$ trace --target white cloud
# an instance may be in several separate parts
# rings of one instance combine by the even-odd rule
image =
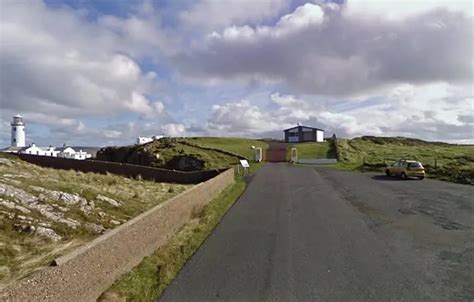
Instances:
[[[392,1],[370,0],[350,0],[346,2],[345,14],[356,15],[360,17],[372,16],[387,18],[393,20],[398,20],[409,17],[432,10],[441,9],[445,9],[454,12],[461,12],[473,15],[473,3],[469,0],[404,0]]]
[[[161,127],[162,132],[167,136],[176,137],[181,137],[186,135],[187,134],[187,130],[185,125],[184,124],[174,123],[170,123],[162,126]]]
[[[474,142],[474,124],[469,117],[474,115],[474,99],[468,88],[454,87],[444,83],[424,85],[418,87],[407,84],[403,84],[385,92],[387,97],[378,97],[360,102],[356,107],[344,110],[335,105],[322,106],[318,99],[308,100],[298,98],[292,95],[271,94],[268,107],[260,108],[244,100],[236,102],[231,102],[220,105],[214,105],[208,123],[211,133],[223,135],[265,136],[269,133],[277,137],[282,137],[282,130],[295,125],[297,122],[325,129],[327,137],[335,133],[341,137],[351,137],[367,135],[401,136],[416,137],[432,140],[438,140],[454,142]]]
[[[277,38],[281,38],[294,32],[296,32],[312,26],[322,24],[324,13],[321,7],[313,4],[308,3],[295,9],[293,13],[282,16],[275,26],[257,26],[254,28],[247,25],[243,26],[233,26],[225,28],[221,35],[215,31],[210,34],[208,38],[211,39],[231,41],[250,40],[257,42],[261,39],[270,37]]]
[[[146,118],[155,118],[161,115],[164,109],[163,103],[157,101],[152,103],[146,98],[142,95],[134,92],[132,94],[131,100],[125,102],[125,106],[133,112],[139,113]]]
[[[197,2],[189,10],[183,11],[180,15],[181,20],[186,24],[192,27],[215,29],[225,26],[236,25],[246,22],[258,22],[275,16],[284,8],[288,5],[286,1],[282,0],[261,0],[257,1],[249,0],[228,0],[224,1],[214,0],[202,0]]]
[[[324,13],[321,7],[318,5],[307,3],[302,6],[297,7],[293,13],[285,15],[280,20],[276,25],[277,28],[294,30],[295,29],[300,29],[314,24],[318,25],[322,23],[323,19]]]
[[[339,9],[335,4],[329,5],[306,4],[295,9],[293,13],[283,17],[273,26],[252,25],[231,26],[219,31],[212,32],[204,42],[195,47],[184,51],[174,59],[182,75],[202,81],[200,82],[218,84],[245,79],[250,83],[257,81],[278,81],[283,85],[287,85],[293,93],[319,94],[345,96],[353,96],[357,94],[371,94],[375,91],[402,83],[421,84],[445,81],[452,83],[471,83],[473,79],[473,19],[471,15],[462,12],[446,10],[417,10],[416,14],[400,20],[390,20],[382,15],[378,16],[367,14],[365,19],[345,12],[351,8]]]
[[[87,21],[81,13],[68,8],[49,8],[41,2],[10,1],[1,3],[0,36],[1,47],[0,56],[0,100],[3,110],[17,111],[30,116],[57,116],[63,119],[74,119],[93,116],[108,117],[129,112],[136,113],[146,118],[155,117],[164,111],[162,102],[153,102],[147,98],[156,80],[156,73],[144,73],[132,56],[145,53],[148,46],[157,51],[164,42],[157,29],[149,20],[139,20],[132,16],[127,19],[111,18],[104,17],[96,23]],[[46,117],[42,123],[49,123]]]

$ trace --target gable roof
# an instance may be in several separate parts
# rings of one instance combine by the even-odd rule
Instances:
[[[300,127],[303,128],[307,128],[321,131],[325,131],[322,129],[308,126],[300,125],[299,126],[295,126],[287,129],[282,130],[285,132],[293,129],[300,128]]]
[[[91,154],[95,157],[100,148],[96,147],[80,146],[72,146],[73,149],[78,152],[79,150],[83,150],[81,151]]]

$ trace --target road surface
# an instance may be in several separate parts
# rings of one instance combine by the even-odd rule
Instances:
[[[253,179],[246,191],[226,215],[213,233],[189,261],[164,293],[159,301],[407,301],[474,301],[474,187],[432,180],[403,181],[369,173],[349,172],[321,168],[289,166],[285,163],[269,163],[264,166]]]

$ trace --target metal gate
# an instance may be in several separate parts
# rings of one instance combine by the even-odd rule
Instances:
[[[286,148],[281,148],[275,149],[277,148],[271,148],[273,149],[268,149],[266,152],[266,161],[271,162],[285,162],[286,160]]]

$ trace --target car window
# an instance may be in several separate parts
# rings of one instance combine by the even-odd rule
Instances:
[[[416,162],[412,163],[409,163],[408,167],[413,168],[422,168],[424,167],[420,164],[422,163]]]

